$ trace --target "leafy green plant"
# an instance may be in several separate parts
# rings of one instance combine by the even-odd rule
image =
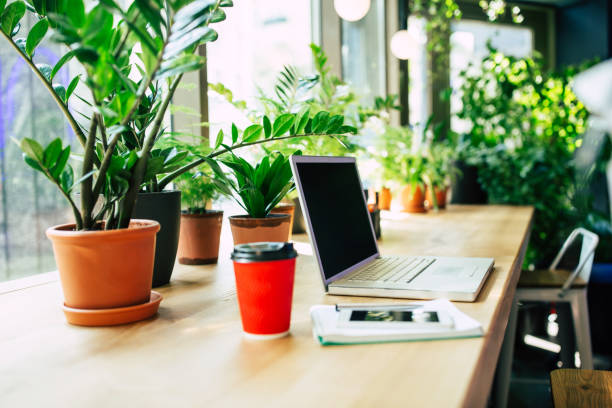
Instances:
[[[479,181],[488,194],[490,203],[533,205],[535,209],[534,225],[526,258],[526,264],[546,265],[569,232],[580,221],[576,218],[572,203],[576,192],[575,181],[574,151],[581,143],[588,112],[572,92],[569,84],[577,69],[570,68],[558,73],[549,73],[544,71],[541,57],[517,58],[506,56],[490,47],[490,54],[483,59],[480,64],[460,73],[464,83],[461,88],[462,110],[456,115],[470,124],[471,130],[463,136],[461,142],[464,156],[470,156],[470,162],[478,165]]]
[[[343,126],[343,118],[334,118],[333,122],[291,114],[281,115],[272,122],[266,117],[261,124],[254,124],[241,132],[233,125],[231,143],[224,143],[222,134],[217,137],[214,147],[194,152],[181,145],[163,146],[161,141],[169,136],[163,124],[168,107],[184,73],[202,68],[205,60],[195,52],[198,46],[216,39],[218,34],[209,26],[225,19],[223,8],[233,5],[231,0],[141,0],[133,2],[125,10],[113,0],[100,0],[86,10],[83,0],[33,1],[27,4],[19,0],[9,3],[0,1],[0,33],[28,65],[50,93],[67,119],[83,149],[78,180],[69,161],[70,148],[57,139],[44,147],[33,139],[23,139],[20,143],[27,164],[41,172],[59,189],[70,204],[78,231],[99,228],[103,219],[107,229],[128,228],[138,191],[161,191],[178,176],[235,149],[261,143],[328,132],[338,134],[353,130]],[[36,48],[48,31],[53,31],[53,39],[69,49],[55,66],[34,63]],[[67,88],[53,82],[55,75],[70,60],[78,60],[85,74],[74,77]],[[69,99],[76,96],[89,107],[88,112],[80,112],[81,122],[77,121],[68,106]],[[27,11],[37,21],[24,38],[19,37],[22,19]],[[80,190],[80,206],[70,196],[78,186]],[[87,90],[83,97],[74,93],[80,82]],[[101,195],[101,206],[94,206]]]
[[[276,153],[269,156],[264,156],[262,160],[254,166],[238,156],[232,155],[229,159],[221,161],[232,171],[232,177],[228,177],[216,163],[211,166],[217,178],[217,186],[222,193],[233,198],[252,218],[265,218],[276,205],[282,200],[285,195],[295,187],[292,181],[292,174],[289,159],[280,153]]]
[[[191,214],[197,214],[206,213],[209,203],[219,197],[219,192],[213,181],[203,173],[199,171],[197,172],[186,172],[177,177],[175,181],[176,186],[181,192],[181,204],[184,212]]]

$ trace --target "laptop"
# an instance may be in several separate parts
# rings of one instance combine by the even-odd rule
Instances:
[[[364,193],[354,157],[293,156],[291,158],[291,165],[308,231],[318,263],[325,289],[329,294],[342,295],[422,299],[430,299],[442,297],[457,301],[474,301],[493,267],[495,261],[491,258],[477,258],[433,256],[380,256],[371,219],[368,211]]]

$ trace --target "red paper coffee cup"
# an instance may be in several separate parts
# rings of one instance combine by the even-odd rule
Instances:
[[[237,293],[243,329],[247,336],[264,339],[281,337],[288,334],[290,325],[295,266],[297,254],[292,243],[272,242],[260,242],[236,245],[231,257],[233,261],[236,280]]]

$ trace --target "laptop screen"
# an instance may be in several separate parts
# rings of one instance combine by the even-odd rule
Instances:
[[[367,258],[377,255],[378,251],[355,162],[344,160],[333,162],[302,162],[306,157],[296,157],[294,163],[296,181],[306,207],[303,212],[310,221],[312,238],[315,242],[323,274],[326,281]]]

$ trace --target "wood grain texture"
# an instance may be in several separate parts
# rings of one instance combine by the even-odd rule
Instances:
[[[612,407],[612,371],[569,369],[559,369],[551,372],[550,376],[554,403],[555,408],[607,408]]]
[[[231,238],[228,225],[224,225],[219,265],[195,266],[177,265],[171,284],[158,290],[165,296],[157,317],[135,324],[106,328],[81,328],[66,324],[60,306],[62,299],[59,282],[54,282],[0,294],[0,406],[177,407],[209,406],[324,407],[481,407],[486,405],[520,269],[532,218],[532,209],[528,207],[493,206],[452,206],[448,211],[423,215],[385,213],[383,217],[383,237],[379,244],[383,254],[494,257],[496,266],[475,303],[456,303],[459,309],[481,322],[486,334],[482,338],[386,344],[321,347],[312,338],[309,310],[311,305],[356,302],[390,302],[386,299],[328,296],[324,294],[318,269],[305,236],[293,237],[302,253],[298,258],[290,337],[264,342],[249,341],[242,336],[232,265],[230,260]]]

